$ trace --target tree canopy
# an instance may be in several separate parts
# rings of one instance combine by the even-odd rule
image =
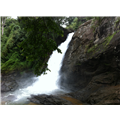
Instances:
[[[6,18],[6,21],[4,27],[4,33],[1,37],[1,72],[3,73],[7,73],[11,71],[13,71],[17,69],[24,69],[24,68],[26,69],[28,65],[27,65],[28,63],[23,56],[21,56],[22,49],[17,46],[22,42],[20,41],[22,41],[26,38],[26,34],[23,29],[24,28],[21,28],[18,21],[14,19],[8,18]]]
[[[43,66],[47,66],[47,59],[53,50],[56,50],[61,53],[61,51],[57,46],[56,41],[55,43],[55,38],[59,36],[60,34],[62,37],[63,33],[63,32],[53,19],[50,17],[22,17],[24,18],[20,18],[21,22],[21,26],[24,26],[24,30],[26,31],[28,35],[26,39],[25,40],[21,42],[20,47],[22,47],[23,54],[22,55],[26,56],[26,60],[31,61],[34,63],[34,68],[35,74],[40,75],[41,73],[45,73],[46,70],[50,70],[46,67]]]
[[[51,17],[19,17],[18,20],[16,20],[11,18],[7,18],[6,21],[4,29],[4,34],[2,35],[1,42],[1,69],[2,73],[6,73],[10,71],[30,68],[33,69],[35,74],[38,75],[45,73],[46,70],[50,70],[47,67],[47,61],[49,57],[53,50],[57,50],[60,54],[61,52],[60,48],[59,50],[55,41],[55,39],[56,37],[64,35],[63,34],[63,32],[60,27],[60,21],[58,24],[58,20],[60,19],[56,19],[56,21]]]

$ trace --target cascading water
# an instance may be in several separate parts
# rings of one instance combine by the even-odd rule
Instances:
[[[65,42],[60,45],[59,47],[62,51],[62,54],[60,54],[56,51],[54,51],[50,58],[48,62],[48,67],[51,71],[52,72],[48,71],[47,70],[47,75],[42,75],[38,77],[34,77],[31,79],[35,80],[33,79],[38,79],[37,81],[30,86],[25,87],[27,88],[22,88],[17,90],[13,92],[4,93],[0,94],[2,95],[2,101],[5,101],[7,105],[8,104],[25,104],[25,102],[28,102],[28,99],[26,98],[30,97],[31,94],[37,95],[38,94],[63,94],[69,91],[65,91],[59,88],[59,85],[57,83],[59,76],[59,68],[60,70],[62,60],[67,49],[67,46],[71,39],[74,33],[70,33],[67,38]],[[13,97],[14,99],[11,99]],[[12,96],[12,97],[8,97],[11,96]],[[7,98],[11,98],[9,99]]]

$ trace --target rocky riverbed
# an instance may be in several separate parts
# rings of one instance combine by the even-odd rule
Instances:
[[[42,94],[40,95],[32,95],[31,98],[28,98],[31,102],[32,103],[39,105],[80,105],[84,104],[80,101],[74,98],[69,95],[50,95]]]
[[[68,94],[60,95],[51,95],[41,94],[39,95],[31,95],[31,97],[28,97],[28,101],[27,101],[23,103],[22,102],[17,103],[13,102],[15,103],[11,103],[8,105],[82,105],[86,103],[83,103],[79,100],[74,98]],[[16,99],[14,95],[10,95],[7,97],[7,101],[12,100],[14,101]],[[3,105],[7,105],[8,103],[3,99],[1,103]]]

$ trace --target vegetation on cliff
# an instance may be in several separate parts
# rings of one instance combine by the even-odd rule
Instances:
[[[75,31],[77,30],[80,25],[88,20],[92,19],[94,17],[72,17],[71,21],[67,26],[66,28],[69,29],[71,28],[72,29]]]

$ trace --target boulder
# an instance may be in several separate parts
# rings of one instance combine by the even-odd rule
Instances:
[[[71,105],[73,104],[69,101],[64,99],[59,96],[51,95],[42,94],[40,95],[31,95],[31,98],[28,98],[30,101],[31,102],[42,105]]]

